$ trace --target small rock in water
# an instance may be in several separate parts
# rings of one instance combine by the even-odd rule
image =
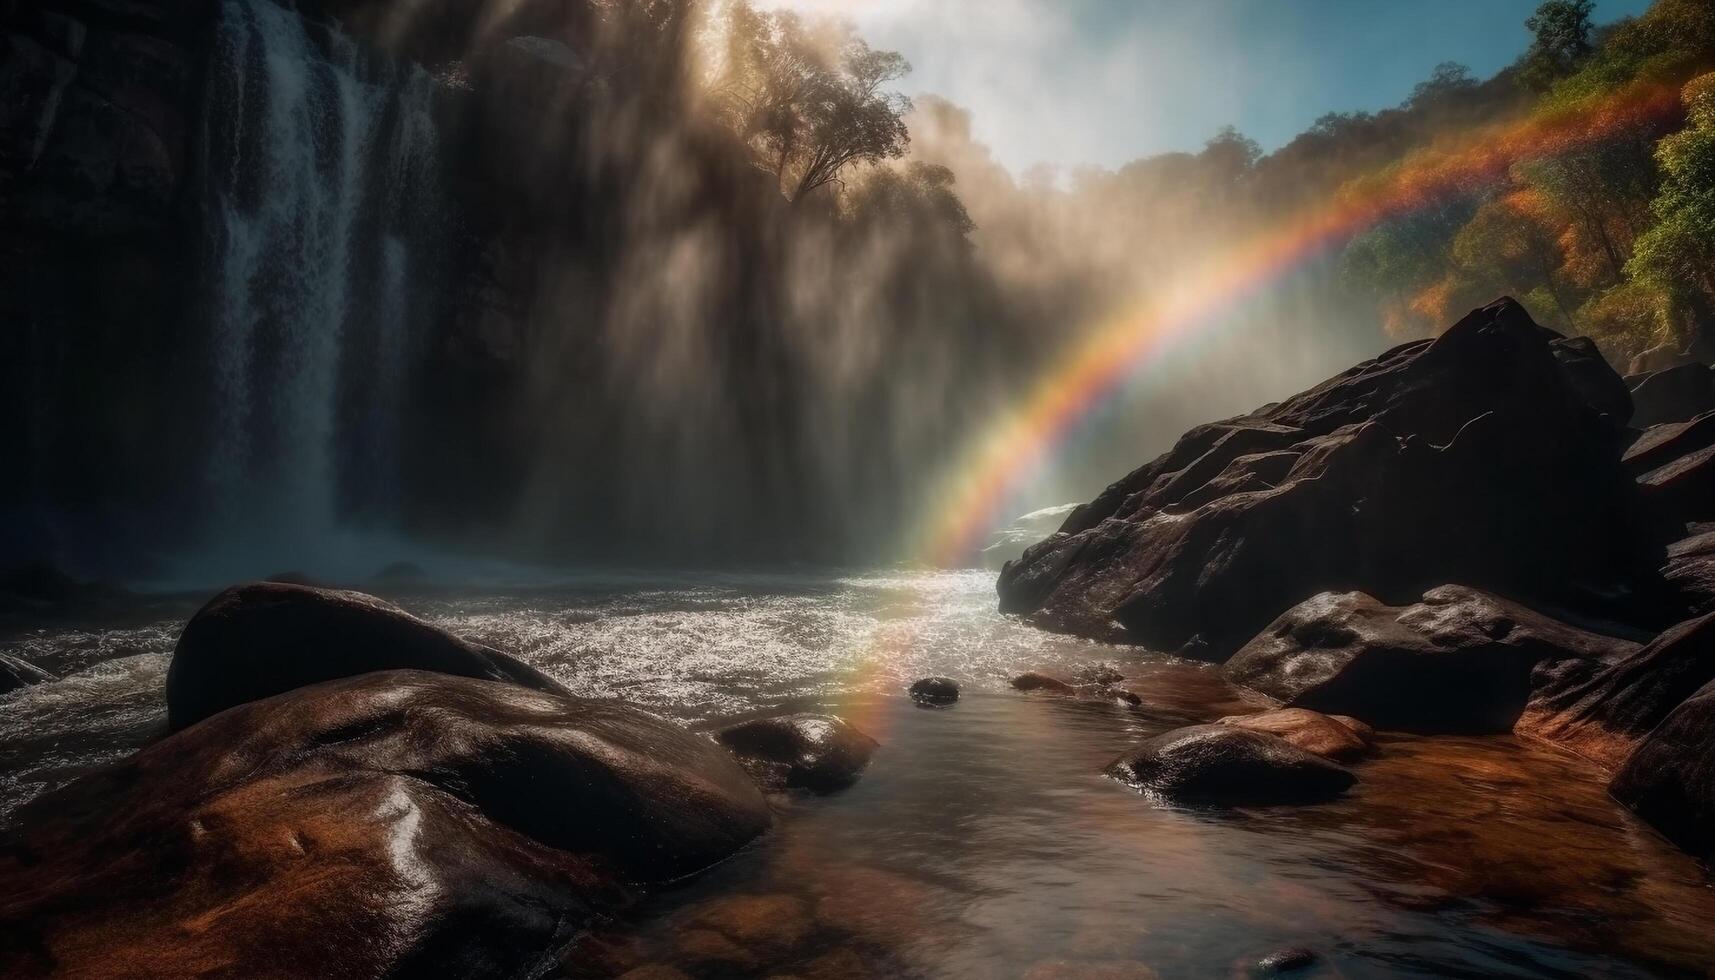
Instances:
[[[1140,962],[1127,960],[1095,961],[1078,960],[1040,961],[1032,966],[1023,974],[1025,980],[1157,980],[1159,974],[1152,968]]]
[[[1337,796],[1355,782],[1355,776],[1343,767],[1304,750],[1275,735],[1220,723],[1179,728],[1144,742],[1109,765],[1108,774],[1173,801],[1241,805],[1317,802]]]
[[[1054,694],[1069,695],[1075,694],[1075,688],[1067,682],[1043,673],[1033,671],[1022,674],[1011,681],[1011,687],[1021,691],[1043,691]]]
[[[931,677],[918,680],[910,688],[910,697],[921,705],[942,706],[956,702],[959,697],[959,686],[956,681],[946,677]]]
[[[45,681],[56,680],[55,675],[36,666],[21,658],[0,653],[0,694]]]
[[[731,752],[769,789],[802,788],[817,793],[827,793],[843,789],[855,782],[879,743],[838,717],[805,713],[742,722],[717,732],[716,739]]]

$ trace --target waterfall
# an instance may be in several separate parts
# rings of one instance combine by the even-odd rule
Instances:
[[[312,23],[270,0],[222,0],[212,52],[204,127],[204,188],[214,401],[210,517],[219,547],[265,560],[314,562],[356,523],[385,522],[396,483],[397,423],[404,400],[414,325],[433,309],[430,269],[436,253],[439,202],[433,79],[414,64],[394,64],[333,27]]]

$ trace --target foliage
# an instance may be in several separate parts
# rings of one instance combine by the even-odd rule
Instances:
[[[1534,34],[1534,42],[1525,57],[1520,74],[1521,82],[1533,89],[1546,89],[1556,80],[1570,74],[1594,49],[1591,41],[1594,0],[1545,0],[1524,24]]]

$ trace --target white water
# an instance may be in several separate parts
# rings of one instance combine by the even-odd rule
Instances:
[[[334,540],[349,532],[347,512],[386,513],[396,459],[394,423],[402,411],[413,321],[423,307],[412,279],[434,246],[438,141],[432,111],[436,84],[419,66],[390,64],[332,26],[314,25],[270,0],[223,0],[214,44],[205,125],[205,205],[208,224],[216,436],[210,465],[212,550],[247,566],[298,567],[302,560],[340,549]]]

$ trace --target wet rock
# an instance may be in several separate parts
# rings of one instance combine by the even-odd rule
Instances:
[[[1688,421],[1655,425],[1642,432],[1627,449],[1622,458],[1628,470],[1636,476],[1640,476],[1692,453],[1715,444],[1715,412],[1710,412]]]
[[[1655,730],[1648,734],[1610,784],[1611,795],[1661,832],[1676,845],[1705,861],[1715,857],[1715,684],[1707,684],[1673,709]]]
[[[678,968],[662,964],[647,964],[627,971],[620,975],[618,980],[694,980],[691,976]]]
[[[788,974],[778,975],[776,980],[784,980],[788,976],[800,980],[863,980],[877,975],[857,952],[849,948],[842,947],[794,966]]]
[[[688,965],[727,972],[752,973],[762,965],[761,957],[754,951],[714,931],[705,929],[691,929],[680,932],[674,939],[675,958]]]
[[[1209,724],[1177,729],[1145,741],[1110,764],[1106,772],[1118,779],[1176,802],[1248,805],[1318,802],[1341,794],[1356,781],[1349,770],[1271,734],[1222,724]]]
[[[1077,504],[1067,504],[1040,509],[1020,516],[1006,526],[994,532],[979,555],[985,567],[998,570],[1007,562],[1019,558],[1028,547],[1056,533],[1069,514],[1076,509]]]
[[[1567,382],[1589,407],[1614,427],[1625,427],[1635,413],[1629,386],[1606,361],[1594,341],[1587,337],[1550,339],[1549,347]]]
[[[232,976],[516,976],[535,968],[599,912],[632,899],[636,885],[677,879],[730,856],[770,825],[768,805],[744,772],[710,742],[636,709],[505,684],[418,671],[394,671],[334,681],[237,707],[149,746],[113,769],[78,780],[21,810],[15,844],[0,857],[0,919],[8,924],[0,955],[2,975],[187,976],[207,973],[211,963]]]
[[[831,867],[825,865],[810,886],[816,897],[816,919],[821,928],[851,936],[864,945],[885,948],[901,947],[920,940],[925,935],[937,935],[949,940],[959,938],[963,926],[951,910],[957,907],[954,897],[941,887],[911,876],[869,866]]]
[[[1497,596],[1458,586],[1445,586],[1426,592],[1421,602],[1402,607],[1390,606],[1362,593],[1324,593],[1290,608],[1235,655],[1225,668],[1229,678],[1291,706],[1353,716],[1379,728],[1433,732],[1500,732],[1510,730],[1530,697],[1532,672],[1540,663],[1567,660],[1614,661],[1638,649],[1636,642],[1572,627]]]
[[[1013,688],[1020,691],[1031,692],[1039,691],[1053,694],[1071,696],[1076,695],[1076,690],[1072,684],[1064,680],[1039,672],[1027,672],[1012,679],[1010,683]]]
[[[1537,679],[1539,687],[1514,729],[1518,734],[1552,742],[1610,769],[1620,767],[1641,740],[1681,704],[1715,678],[1715,613],[1674,626],[1628,657],[1612,663],[1595,662],[1544,671]]]
[[[747,948],[768,950],[775,954],[798,947],[808,936],[812,927],[811,913],[806,903],[797,897],[784,894],[738,894],[723,896],[698,906],[689,912],[687,921],[691,927],[715,932]]]
[[[1631,425],[1641,428],[1671,422],[1681,422],[1715,409],[1715,380],[1708,365],[1688,363],[1630,379],[1632,400],[1634,407]]]
[[[1281,708],[1255,714],[1223,717],[1218,723],[1275,735],[1301,749],[1338,762],[1348,762],[1363,755],[1370,749],[1370,739],[1351,726],[1335,718],[1303,708]]]
[[[34,665],[23,659],[12,655],[0,654],[0,694],[5,693],[41,682],[55,680],[55,675]]]
[[[1640,476],[1637,481],[1645,503],[1662,522],[1677,530],[1695,522],[1715,520],[1715,444],[1689,453]]]
[[[802,788],[818,793],[829,793],[848,787],[857,780],[879,743],[837,717],[803,713],[743,722],[721,730],[716,737],[768,788]]]
[[[1451,581],[1570,606],[1627,607],[1661,564],[1645,536],[1636,487],[1618,460],[1623,433],[1613,418],[1591,407],[1589,376],[1574,382],[1549,343],[1555,335],[1535,325],[1519,305],[1506,300],[1471,314],[1436,340],[1403,345],[1273,407],[1191,430],[1167,453],[1119,481],[1070,516],[1063,530],[1003,569],[998,585],[1002,608],[1047,629],[1223,660],[1296,601],[1325,590],[1358,588],[1389,602],[1409,602],[1426,589]]]
[[[256,583],[232,587],[213,598],[187,623],[173,654],[166,685],[169,723],[177,731],[227,708],[319,682],[378,670],[415,669],[518,684],[535,690],[564,691],[548,676],[501,652],[460,639],[380,599],[361,593],[279,583]]]
[[[932,677],[921,679],[912,684],[909,693],[913,700],[921,704],[936,706],[952,704],[958,700],[960,692],[959,686],[956,681],[945,677]]]
[[[1667,563],[1662,570],[1663,578],[1672,591],[1672,599],[1685,616],[1694,617],[1715,612],[1715,532],[1705,532],[1670,545],[1667,550]]]

